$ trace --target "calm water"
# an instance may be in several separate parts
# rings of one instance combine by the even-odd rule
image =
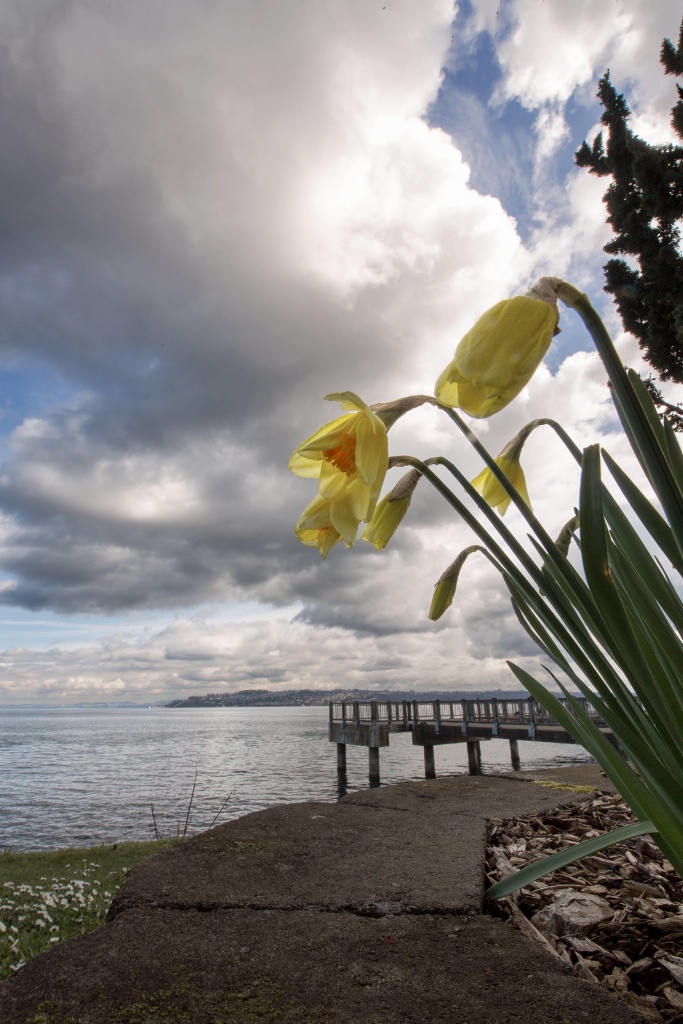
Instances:
[[[166,835],[182,832],[196,771],[196,785],[189,834],[209,826],[226,797],[230,796],[219,822],[281,802],[337,800],[336,747],[327,741],[327,707],[290,708],[158,709],[0,709],[0,849],[33,850],[155,838],[150,804],[154,804],[159,831]],[[380,754],[382,785],[423,777],[423,754],[407,734],[398,734]],[[584,749],[573,745],[519,742],[523,769],[590,761]],[[465,745],[436,747],[436,765],[438,776],[467,773]],[[367,787],[368,751],[348,746],[347,775],[349,791]],[[482,743],[483,771],[510,770],[508,741],[498,740]]]

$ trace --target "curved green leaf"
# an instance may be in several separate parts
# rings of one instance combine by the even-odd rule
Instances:
[[[592,838],[569,848],[536,861],[517,872],[497,882],[486,891],[485,899],[489,901],[499,899],[512,893],[543,876],[615,844],[646,834],[658,835],[651,821],[647,820],[625,826],[600,836]]]

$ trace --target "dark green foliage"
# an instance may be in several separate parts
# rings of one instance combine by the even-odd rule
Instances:
[[[633,134],[628,125],[630,110],[623,97],[614,90],[608,71],[599,83],[598,96],[604,108],[601,120],[606,129],[606,143],[601,132],[590,147],[585,141],[576,154],[576,163],[599,176],[613,178],[603,198],[615,236],[604,248],[613,257],[605,266],[605,290],[613,295],[625,328],[637,338],[646,358],[662,380],[683,381],[683,258],[680,247],[683,218],[683,147],[678,145],[651,146]],[[677,48],[668,40],[664,40],[660,58],[666,74],[683,76],[683,22]],[[683,140],[683,89],[677,84],[678,100],[673,109],[671,122],[677,135]]]

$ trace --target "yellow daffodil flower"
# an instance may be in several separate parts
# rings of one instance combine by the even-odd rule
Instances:
[[[417,470],[413,469],[398,481],[394,488],[379,502],[371,520],[366,527],[362,535],[362,540],[372,543],[377,550],[381,550],[385,548],[406,514],[415,488],[421,477],[421,473]]]
[[[484,314],[458,344],[454,357],[437,379],[435,393],[441,404],[459,408],[474,418],[488,417],[499,411],[512,401],[526,385],[540,364],[557,329],[559,317],[555,290],[546,283],[552,279],[542,279],[529,294],[500,301]]]
[[[331,515],[332,503],[316,496],[303,512],[295,528],[295,534],[302,543],[309,547],[317,547],[324,559],[339,541],[344,540],[347,547],[352,546],[358,526],[358,520],[353,528],[353,537],[349,543],[344,536],[343,531],[333,525]],[[345,525],[348,533],[348,524],[339,523],[340,526]]]
[[[386,471],[388,459],[387,431],[383,421],[352,391],[325,396],[329,400],[339,400],[343,409],[352,411],[327,424],[298,446],[289,461],[289,469],[298,476],[318,478],[319,496],[335,505],[339,504],[345,507],[348,516],[367,521],[372,517]]]

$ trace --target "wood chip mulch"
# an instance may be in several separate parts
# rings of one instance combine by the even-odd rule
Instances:
[[[587,981],[602,985],[632,1002],[649,1020],[683,1024],[683,882],[648,835],[600,851],[552,874],[491,905],[491,913],[509,918],[515,926],[541,943]],[[492,821],[487,856],[487,877],[489,885],[541,857],[635,820],[621,797],[599,793],[588,800],[535,816]],[[553,910],[563,902],[584,902],[597,920],[580,923],[559,919]]]

